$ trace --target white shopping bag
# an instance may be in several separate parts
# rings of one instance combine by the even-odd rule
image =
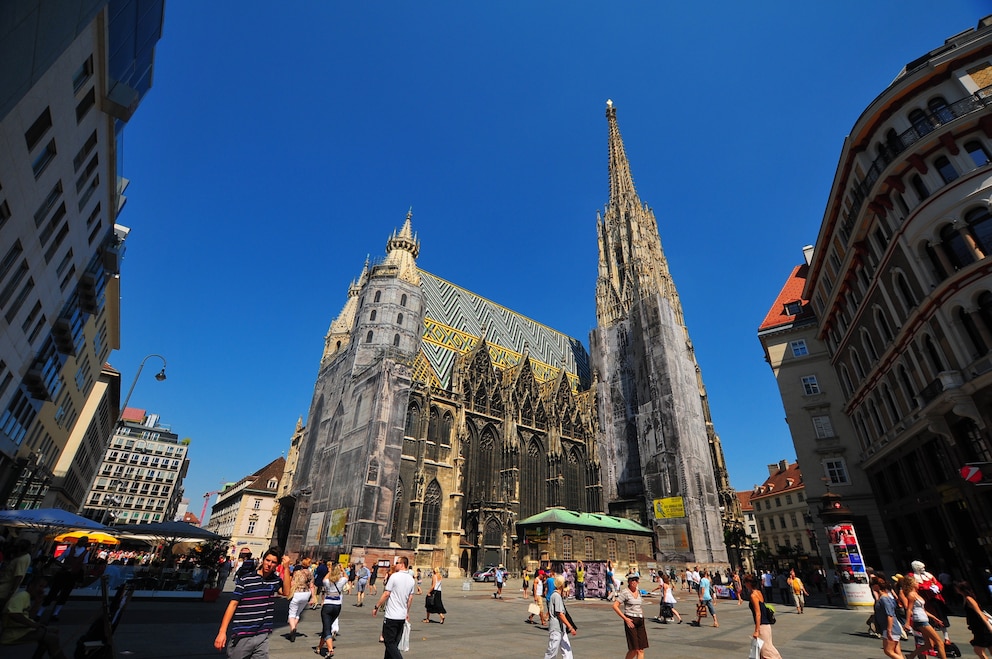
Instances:
[[[405,652],[409,650],[410,644],[410,640],[411,626],[409,622],[405,620],[403,631],[399,643],[398,647],[401,652]]]
[[[752,638],[748,659],[760,659],[760,653],[764,643],[760,638]]]

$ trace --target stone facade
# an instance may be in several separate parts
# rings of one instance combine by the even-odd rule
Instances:
[[[681,304],[664,255],[654,213],[637,197],[614,109],[608,103],[610,199],[603,215],[596,217],[599,240],[599,274],[596,293],[598,323],[590,338],[594,367],[605,491],[611,513],[629,517],[654,528],[659,561],[725,563],[729,560],[724,542],[722,514],[740,521],[739,504],[727,476],[719,440],[713,429],[700,372],[684,320]],[[681,496],[685,507],[685,517],[654,519],[653,500]]]
[[[449,574],[506,559],[517,543],[515,521],[549,506],[564,505],[587,511],[603,510],[589,392],[587,355],[579,342],[415,267],[420,245],[413,232],[410,213],[400,231],[389,238],[385,261],[367,266],[350,288],[347,303],[330,327],[292,487],[293,516],[286,549],[307,554],[362,553],[378,547],[414,550],[416,565],[445,567]]]

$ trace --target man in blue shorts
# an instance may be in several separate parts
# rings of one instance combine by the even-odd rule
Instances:
[[[259,570],[237,576],[232,598],[224,615],[213,647],[222,651],[226,646],[229,659],[267,659],[269,655],[269,636],[273,629],[275,595],[292,596],[292,590],[289,556],[281,556],[282,576],[276,571],[280,563],[280,554],[277,548],[271,548],[264,553]]]

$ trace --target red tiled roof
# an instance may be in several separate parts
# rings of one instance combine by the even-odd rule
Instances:
[[[767,496],[784,492],[790,492],[804,488],[803,477],[797,462],[788,465],[785,470],[779,470],[768,478],[762,485],[756,487],[751,494],[751,499],[762,498]]]
[[[753,507],[751,501],[752,491],[738,491],[736,493],[742,512],[753,512]]]
[[[799,302],[804,312],[810,302],[802,299],[802,293],[805,285],[809,267],[804,263],[795,267],[765,318],[759,327],[759,331],[790,323],[796,319],[796,315],[789,315],[786,310],[786,305],[793,302]]]

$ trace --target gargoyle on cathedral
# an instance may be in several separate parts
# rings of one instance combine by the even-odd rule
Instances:
[[[600,259],[596,292],[597,327],[590,336],[592,359],[581,342],[417,267],[420,246],[411,213],[387,241],[385,259],[365,265],[328,331],[292,486],[295,502],[286,549],[321,556],[355,547],[415,549],[419,563],[469,571],[491,563],[536,560],[539,545],[525,546],[515,524],[552,506],[580,512],[622,515],[654,530],[655,555],[647,560],[725,563],[722,516],[740,515],[710,418],[704,388],[663,251],[654,214],[636,195],[613,106],[608,104],[610,201],[597,219]],[[653,500],[681,496],[686,517],[655,520]]]

